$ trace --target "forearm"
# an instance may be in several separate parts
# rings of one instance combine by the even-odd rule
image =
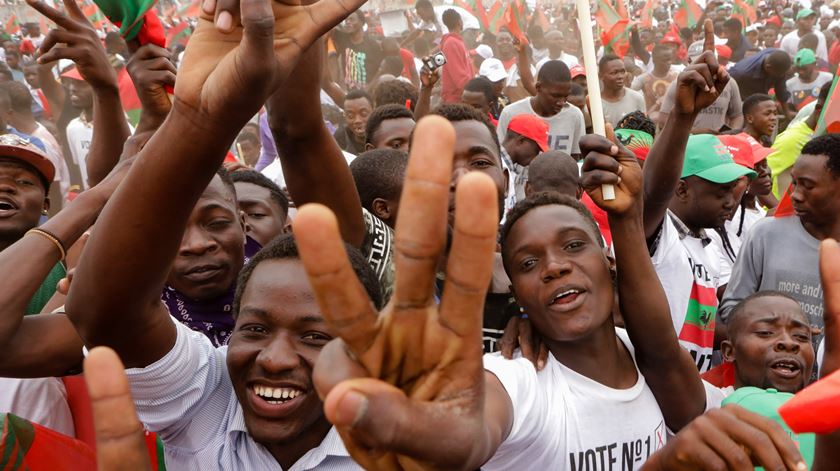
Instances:
[[[705,392],[691,357],[680,346],[672,323],[668,301],[647,251],[641,216],[640,212],[621,219],[610,214],[609,221],[613,237],[618,277],[617,279],[620,307],[628,334],[634,347],[637,364],[658,401],[668,426],[672,430],[677,431],[703,412],[705,407]]]
[[[681,173],[684,159],[684,155],[691,129],[697,114],[686,115],[673,110],[670,115],[663,129],[659,134],[645,162],[643,183],[644,187],[644,219],[645,237],[649,239],[656,233],[664,217],[679,180]]]
[[[237,132],[245,122],[214,121],[176,102],[168,118],[146,145],[103,211],[77,268],[66,306],[68,315],[87,344],[112,346],[120,355],[128,366],[147,363],[163,356],[170,347],[168,340],[174,341],[175,331],[164,310],[161,316],[160,294],[172,262],[176,255],[192,209],[217,170]],[[141,344],[156,341],[142,352]]]
[[[535,81],[532,72],[531,73],[530,61],[526,47],[522,47],[522,51],[519,52],[518,57],[518,68],[521,82],[523,87],[530,95],[535,96],[537,93],[535,85]]]
[[[76,374],[81,371],[83,342],[65,314],[39,314],[25,317],[18,331],[2,345],[4,355],[0,356],[0,377],[35,378]]]
[[[130,136],[130,130],[122,107],[118,87],[94,91],[93,134],[90,150],[87,157],[88,183],[92,186],[97,184],[106,177],[119,161],[125,141]]]
[[[40,88],[46,98],[49,105],[53,112],[52,118],[54,122],[58,121],[65,102],[65,95],[64,90],[60,83],[54,77],[52,71],[52,67],[48,65],[41,65],[37,67]]]
[[[414,117],[417,122],[423,117],[429,114],[431,110],[431,103],[432,87],[428,87],[422,86],[419,93],[418,98],[418,102],[415,108],[414,113]]]

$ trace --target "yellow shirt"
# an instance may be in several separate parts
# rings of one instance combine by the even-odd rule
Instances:
[[[771,148],[775,151],[767,157],[767,161],[770,168],[773,181],[773,193],[778,199],[787,188],[779,188],[780,184],[779,177],[789,169],[796,162],[801,150],[813,135],[814,131],[809,127],[805,121],[803,121],[790,126],[782,133],[777,136]]]

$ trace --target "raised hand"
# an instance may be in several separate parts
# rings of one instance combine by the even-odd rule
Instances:
[[[729,76],[724,67],[719,65],[715,56],[714,31],[711,20],[706,20],[704,24],[704,52],[677,77],[677,84],[675,106],[675,112],[689,115],[698,113],[704,108],[712,104],[717,99],[729,80]]]
[[[164,120],[171,108],[171,102],[166,87],[174,87],[175,83],[177,70],[171,60],[171,53],[166,49],[150,43],[137,48],[127,65],[127,70],[134,84],[142,105],[143,118],[159,124]]]
[[[736,405],[728,405],[721,409],[714,409],[697,418],[667,442],[666,446],[647,461],[641,471],[694,471],[727,469],[738,471],[752,471],[756,465],[775,470],[805,471],[807,468],[796,446],[784,430],[774,421],[748,411]]]
[[[300,254],[324,316],[340,337],[323,348],[314,371],[315,384],[324,402],[326,417],[336,426],[353,458],[368,470],[441,468],[454,469],[474,460],[475,450],[445,446],[454,441],[460,443],[472,442],[485,431],[483,420],[485,393],[481,338],[482,313],[485,293],[490,283],[497,228],[496,191],[490,179],[475,172],[461,178],[456,193],[457,214],[442,300],[438,306],[434,298],[435,273],[444,248],[455,130],[442,118],[431,116],[420,121],[415,132],[415,142],[407,172],[396,233],[396,290],[388,306],[377,315],[349,263],[334,216],[325,207],[312,205],[301,207],[293,227]]]
[[[297,0],[243,0],[239,1],[241,22],[230,14],[237,1],[205,1],[203,12],[186,52],[175,89],[176,99],[187,106],[229,122],[231,117],[240,118],[238,112],[228,107],[234,94],[238,103],[243,103],[242,115],[252,116],[251,108],[263,104],[265,100],[287,77],[301,55],[319,37],[331,29],[363,4],[365,0],[322,0],[306,5]],[[212,22],[215,14],[219,25],[219,18],[223,18],[223,28],[215,28]],[[273,36],[273,48],[260,39]]]
[[[40,55],[37,62],[44,64],[61,59],[69,59],[75,63],[80,74],[94,89],[110,88],[116,90],[118,86],[116,73],[109,61],[105,50],[95,30],[81,10],[75,0],[63,0],[67,12],[62,12],[51,7],[41,0],[27,0],[27,3],[43,15],[53,21],[60,29],[49,30],[40,48]]]
[[[440,74],[441,68],[438,68],[433,71],[424,65],[420,71],[420,79],[422,87],[428,89],[432,89],[440,79]]]
[[[138,418],[130,392],[124,366],[115,352],[108,347],[98,347],[91,350],[84,362],[85,377],[91,401],[96,439],[97,467],[100,471],[135,470],[139,471],[152,469],[145,443],[143,427]]]
[[[596,135],[586,135],[580,141],[581,154],[585,158],[582,169],[581,185],[598,206],[614,216],[621,216],[635,209],[640,216],[642,208],[642,171],[634,154],[622,146],[614,143],[604,137]],[[601,186],[605,184],[615,185],[615,199],[607,200],[603,198]]]

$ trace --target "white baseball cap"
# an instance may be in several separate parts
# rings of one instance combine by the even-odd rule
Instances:
[[[479,44],[475,49],[476,53],[480,56],[485,59],[489,59],[494,57],[493,51],[491,47],[485,44]]]
[[[492,82],[497,82],[506,79],[508,75],[501,61],[495,58],[484,59],[480,67],[479,75],[487,78]]]

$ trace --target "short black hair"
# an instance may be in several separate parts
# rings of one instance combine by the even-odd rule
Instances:
[[[723,319],[728,328],[728,335],[731,341],[733,339],[735,330],[732,328],[744,313],[748,304],[752,301],[756,299],[771,297],[777,297],[786,299],[800,304],[796,299],[785,293],[779,291],[769,290],[764,290],[752,294],[741,300],[734,307],[728,314],[725,319]],[[803,313],[803,317],[807,320],[807,315]]]
[[[464,87],[464,91],[483,93],[489,105],[494,102],[495,95],[493,88],[493,84],[488,78],[481,76],[469,80]]]
[[[354,88],[347,92],[344,99],[346,101],[359,99],[364,98],[369,102],[372,107],[374,102],[370,95],[366,91],[356,88]]]
[[[270,242],[257,253],[243,268],[239,275],[233,302],[233,317],[237,317],[241,306],[242,296],[257,266],[262,262],[274,260],[299,260],[299,253],[293,235],[289,234],[279,236]],[[345,247],[351,265],[358,279],[364,287],[377,310],[381,309],[383,304],[382,288],[376,275],[363,255],[354,247],[345,243]]]
[[[655,137],[656,131],[656,125],[644,112],[637,110],[627,114],[619,120],[615,129],[627,129],[643,131],[649,134],[653,137]]]
[[[281,209],[283,214],[287,217],[289,208],[289,200],[285,194],[277,184],[261,173],[255,170],[238,170],[231,173],[230,177],[233,183],[240,182],[253,184],[264,188],[268,190],[272,201]]]
[[[723,25],[724,29],[731,30],[736,30],[741,31],[743,28],[743,24],[739,19],[735,18],[730,18],[725,21]]]
[[[447,28],[451,30],[456,28],[459,22],[463,22],[459,13],[455,10],[450,8],[444,11],[442,15],[442,22]]]
[[[400,56],[387,56],[382,59],[380,69],[383,74],[389,74],[398,77],[402,75],[404,64]]]
[[[366,138],[366,143],[373,144],[373,137],[384,121],[394,119],[414,119],[413,113],[403,105],[395,104],[387,104],[374,109],[370,115],[366,124],[365,134]]]
[[[260,144],[260,140],[258,135],[251,130],[243,129],[236,138],[236,142],[246,141],[250,141],[258,145]]]
[[[451,122],[472,121],[477,121],[484,124],[491,136],[496,147],[496,149],[501,163],[501,148],[495,126],[490,122],[489,118],[479,111],[470,106],[462,104],[445,104],[437,107],[432,113],[440,116]]]
[[[789,69],[792,63],[792,59],[788,53],[782,50],[775,50],[768,55],[765,60],[776,69],[782,69],[786,70]]]
[[[742,107],[742,114],[745,115],[752,112],[755,107],[759,104],[768,101],[774,101],[774,99],[769,95],[761,93],[758,93],[751,95],[744,100]]]
[[[533,209],[544,206],[555,205],[570,207],[580,214],[593,231],[593,235],[601,247],[605,247],[603,238],[596,222],[591,213],[581,202],[574,198],[554,192],[539,193],[517,203],[507,214],[505,223],[501,230],[500,239],[502,250],[502,258],[505,271],[510,275],[506,254],[508,246],[508,237],[515,224],[524,216]]]
[[[821,136],[814,138],[803,146],[800,154],[817,155],[823,155],[827,157],[826,166],[834,178],[840,177],[840,134],[826,134]]]
[[[600,72],[609,62],[611,62],[617,60],[622,60],[621,58],[616,55],[612,54],[605,54],[600,60],[598,63],[598,68]]]
[[[405,152],[394,149],[375,149],[361,154],[349,165],[359,195],[362,207],[372,212],[373,199],[380,198],[394,200],[401,194],[409,157]]]
[[[7,81],[9,82],[0,83],[0,87],[9,94],[12,110],[16,112],[28,114],[30,113],[33,100],[32,96],[27,86],[20,82],[14,81]]]
[[[433,8],[432,3],[428,0],[418,0],[415,4],[415,8]]]
[[[220,166],[217,170],[216,173],[220,178],[223,184],[231,193],[235,201],[237,196],[235,187],[232,179],[231,174],[224,166]]]
[[[534,192],[546,192],[551,191],[560,193],[559,189],[574,189],[575,197],[580,186],[580,175],[579,168],[575,159],[565,152],[553,150],[538,154],[528,166],[529,170],[528,184]]]
[[[390,104],[402,105],[405,108],[406,102],[410,102],[410,109],[413,111],[418,100],[418,91],[413,85],[402,80],[389,80],[380,83],[376,88],[374,94],[374,101],[372,106],[378,107]]]
[[[552,84],[571,82],[571,75],[568,67],[562,60],[549,60],[543,64],[538,73],[537,79],[539,83]]]

